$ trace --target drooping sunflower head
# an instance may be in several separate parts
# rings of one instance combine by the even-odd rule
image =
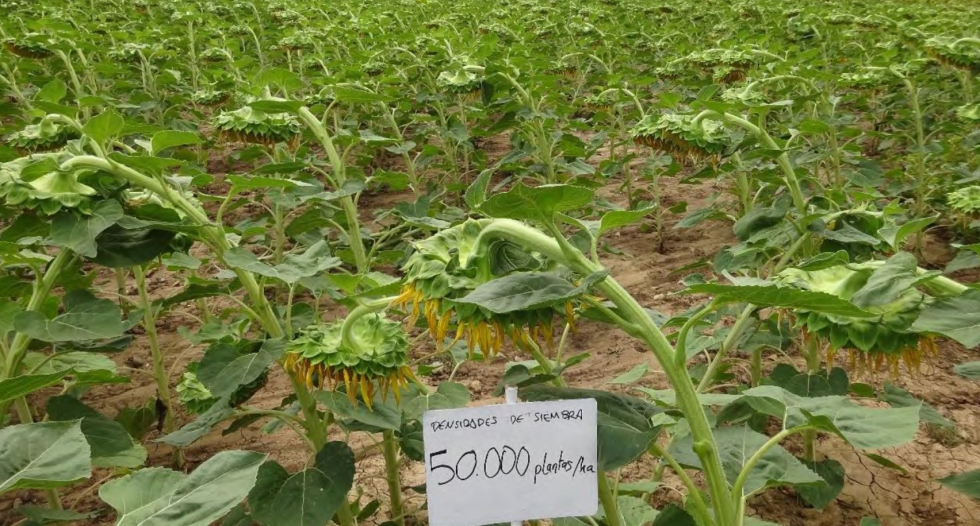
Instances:
[[[584,98],[584,104],[586,108],[595,111],[610,111],[619,100],[620,93],[619,90],[613,89],[610,89],[589,95]]]
[[[73,155],[66,152],[53,152],[31,155],[0,164],[0,199],[6,206],[37,209],[46,214],[53,214],[64,208],[76,208],[83,212],[91,211],[92,199],[98,192],[80,180],[95,172],[88,170],[77,170],[67,171],[59,169],[60,162]]]
[[[970,72],[974,74],[980,74],[980,47],[969,45],[957,45],[956,40],[950,37],[934,37],[926,40],[924,44],[927,53],[936,61],[946,66]]]
[[[723,123],[708,119],[695,120],[695,115],[667,113],[658,117],[649,115],[639,122],[631,131],[634,141],[682,159],[686,158],[696,161],[719,158],[730,143],[730,137]]]
[[[232,59],[228,51],[219,47],[210,47],[200,52],[198,56],[201,61],[213,64],[222,62]]]
[[[300,125],[294,116],[285,113],[269,114],[247,106],[237,110],[222,112],[214,120],[215,128],[231,140],[241,142],[255,144],[262,144],[268,146],[281,142],[292,142],[297,138],[300,132]]]
[[[706,71],[723,66],[729,68],[744,71],[752,67],[756,61],[756,57],[750,53],[734,49],[711,49],[692,53],[685,58],[685,61],[694,65]]]
[[[3,40],[4,47],[12,54],[22,58],[41,60],[51,57],[54,53],[50,48],[51,40],[49,36],[39,33],[27,33],[18,38],[7,38]]]
[[[205,106],[217,106],[227,102],[230,98],[230,94],[228,91],[215,89],[204,89],[193,92],[190,97],[193,102]]]
[[[801,309],[794,310],[797,326],[803,330],[806,338],[816,337],[826,347],[828,366],[832,366],[836,353],[846,350],[849,354],[850,365],[858,368],[860,372],[877,370],[886,362],[893,375],[898,376],[899,362],[904,362],[910,370],[917,370],[923,358],[937,353],[933,337],[911,329],[921,310],[934,300],[911,284],[898,292],[880,293],[875,290],[876,285],[866,287],[876,271],[884,271],[880,261],[864,263],[839,265],[823,269],[810,271],[792,268],[782,271],[777,278],[778,283],[801,289],[825,293],[853,303],[866,312],[867,316],[853,316],[841,313],[818,312]]]
[[[414,326],[419,318],[424,320],[439,349],[447,336],[454,335],[454,342],[466,339],[471,356],[478,347],[485,356],[492,356],[498,353],[508,339],[515,345],[525,349],[543,339],[546,344],[552,344],[554,318],[562,315],[570,325],[574,320],[574,309],[571,302],[544,305],[504,313],[496,312],[462,300],[479,287],[494,280],[518,273],[545,270],[550,264],[544,257],[527,251],[507,241],[497,240],[484,245],[480,238],[483,227],[479,221],[470,220],[414,244],[415,252],[404,264],[405,282],[401,293],[393,302],[393,306],[405,307],[409,311],[408,326]]]
[[[456,95],[460,95],[466,98],[475,100],[482,93],[483,78],[475,72],[462,67],[455,71],[442,71],[439,75],[436,82],[439,87],[448,93]]]
[[[375,393],[380,391],[383,400],[390,389],[398,401],[400,392],[413,377],[408,360],[409,342],[401,325],[378,314],[370,314],[359,318],[351,324],[347,336],[343,335],[344,321],[340,320],[327,325],[316,325],[309,327],[287,345],[285,364],[287,370],[311,389],[334,389],[343,385],[348,396],[353,401],[359,397],[371,408]]]
[[[30,152],[48,151],[62,147],[70,140],[78,137],[77,131],[65,125],[48,120],[43,120],[36,124],[28,125],[23,129],[5,136],[5,142],[15,148]]]

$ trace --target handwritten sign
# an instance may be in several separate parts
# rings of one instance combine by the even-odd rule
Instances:
[[[594,515],[598,509],[597,470],[597,408],[595,399],[579,399],[430,411],[423,416],[428,509],[430,526],[476,526],[504,522],[560,517]]]

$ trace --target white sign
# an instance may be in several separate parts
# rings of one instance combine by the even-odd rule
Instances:
[[[594,515],[598,510],[597,463],[597,406],[594,398],[430,411],[423,416],[428,509],[430,526],[477,526],[496,523],[547,518]]]

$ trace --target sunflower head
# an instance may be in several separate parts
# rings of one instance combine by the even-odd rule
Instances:
[[[791,268],[780,273],[776,282],[801,289],[825,293],[856,304],[873,316],[859,317],[798,309],[794,311],[798,327],[804,331],[805,338],[819,338],[820,343],[826,345],[828,366],[832,364],[837,352],[844,350],[848,351],[852,367],[857,366],[860,371],[876,371],[886,362],[896,377],[900,361],[904,361],[910,370],[917,370],[923,357],[936,354],[936,348],[933,337],[913,331],[912,326],[923,308],[932,302],[932,298],[911,285],[898,293],[883,297],[879,294],[869,294],[865,287],[876,270],[883,267],[877,262],[840,265],[813,271]]]
[[[56,167],[71,153],[63,152],[36,154],[0,164],[0,201],[9,206],[33,209],[37,209],[46,214],[53,214],[64,208],[76,208],[83,212],[90,211],[93,197],[97,194],[95,189],[85,184],[80,180],[95,172],[88,170],[65,171]]]
[[[706,119],[695,121],[695,115],[667,113],[657,118],[650,114],[639,122],[631,131],[634,142],[648,146],[681,159],[686,158],[696,161],[719,158],[730,143],[729,135],[722,122]]]
[[[456,95],[460,95],[473,100],[480,96],[482,90],[483,78],[476,73],[465,68],[460,68],[454,72],[450,71],[442,71],[437,79],[437,85],[448,93]]]
[[[976,74],[980,74],[980,48],[974,46],[964,45],[955,45],[955,39],[948,37],[935,37],[926,40],[924,44],[927,53],[936,61],[946,66],[962,70]]]
[[[711,49],[693,53],[687,56],[685,60],[699,68],[707,71],[720,67],[725,67],[744,71],[752,67],[756,61],[756,57],[749,53],[733,49]]]
[[[342,385],[352,401],[360,397],[369,408],[372,404],[375,392],[380,390],[383,399],[387,398],[389,388],[400,401],[400,392],[414,376],[408,364],[408,352],[409,342],[401,325],[378,314],[371,314],[358,318],[348,326],[348,334],[344,334],[344,321],[340,320],[327,325],[314,325],[305,329],[287,345],[285,364],[287,370],[311,389],[334,389]]]
[[[190,98],[195,103],[204,106],[217,106],[229,101],[230,95],[227,91],[214,89],[201,89],[203,90],[198,90],[191,94]]]
[[[28,33],[18,38],[7,38],[3,40],[4,47],[13,55],[23,58],[38,60],[42,60],[50,57],[54,54],[50,48],[50,38],[44,34],[38,33]]]
[[[498,353],[508,339],[516,346],[526,349],[541,338],[550,346],[552,342],[554,317],[563,316],[570,325],[575,314],[571,302],[558,305],[547,305],[515,312],[495,313],[474,304],[460,301],[478,287],[493,280],[519,272],[542,270],[550,263],[544,258],[501,239],[483,246],[480,237],[483,227],[479,221],[470,220],[414,244],[415,253],[404,263],[405,285],[392,305],[406,307],[409,312],[408,324],[413,327],[419,318],[423,318],[439,349],[448,335],[454,335],[453,343],[465,338],[471,355],[479,348],[484,355],[492,356]]]
[[[5,137],[5,141],[10,145],[21,150],[32,152],[49,151],[62,147],[70,140],[78,137],[78,133],[70,127],[48,120],[43,120],[39,123],[30,125],[21,130],[10,134]]]
[[[610,111],[618,101],[620,92],[614,89],[612,90],[605,90],[599,93],[589,95],[584,98],[584,104],[586,108],[595,111]]]
[[[228,138],[234,141],[270,146],[280,142],[292,142],[296,140],[300,132],[300,123],[291,115],[283,113],[275,114],[266,113],[247,106],[237,110],[223,112],[214,119],[215,128]]]

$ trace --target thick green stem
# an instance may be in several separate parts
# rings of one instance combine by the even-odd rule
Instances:
[[[190,202],[179,193],[166,186],[160,181],[142,174],[126,166],[106,158],[91,156],[76,156],[62,164],[62,169],[69,170],[80,167],[89,167],[112,174],[133,185],[153,192],[171,203],[179,210],[183,212],[196,224],[201,227],[203,236],[220,260],[230,245],[222,227],[212,222],[205,212]],[[231,267],[247,292],[259,321],[265,331],[273,338],[282,338],[284,333],[271,304],[265,296],[262,288],[249,271]]]
[[[50,294],[51,290],[63,271],[73,263],[77,255],[67,248],[63,248],[50,263],[42,277],[35,282],[31,296],[25,308],[26,311],[38,311]],[[20,364],[32,339],[25,333],[17,332],[10,345],[4,369],[0,373],[0,381],[17,375]]]
[[[712,117],[738,126],[755,135],[763,146],[774,151],[780,151],[779,147],[769,134],[762,128],[741,117],[728,113],[722,113],[712,110],[705,110],[695,117],[694,122],[699,122],[705,118]],[[783,151],[776,159],[784,174],[784,179],[792,197],[795,206],[798,212],[804,214],[806,210],[806,203],[797,176],[787,153]]]
[[[404,526],[404,515],[399,470],[398,445],[396,438],[393,431],[387,430],[383,432],[383,440],[382,449],[385,463],[386,477],[389,493],[390,513],[391,521],[400,526]]]
[[[141,266],[134,266],[132,269],[139,297],[139,305],[143,312],[143,325],[150,349],[153,369],[153,375],[157,385],[158,396],[164,407],[164,432],[169,434],[175,430],[174,406],[169,383],[168,372],[164,362],[164,356],[159,344],[158,334],[156,328],[156,316],[146,288],[146,278],[144,270]],[[174,460],[177,467],[182,467],[184,460],[182,452],[178,447],[174,449]]]
[[[618,307],[624,319],[639,328],[639,336],[651,350],[675,391],[677,399],[677,406],[686,417],[694,440],[694,450],[701,462],[710,490],[716,515],[716,523],[720,526],[736,526],[735,504],[731,499],[717,446],[710,425],[685,368],[675,362],[676,352],[665,336],[647,314],[639,303],[614,279],[608,277],[597,284],[597,288]],[[562,263],[581,275],[588,275],[601,269],[568,243],[554,225],[550,225],[555,238],[550,237],[517,221],[501,219],[487,221],[480,238],[502,237],[537,251],[557,262]]]
[[[600,472],[597,476],[599,497],[605,516],[605,524],[608,526],[624,526],[623,518],[620,512],[616,496],[610,486],[606,473]]]
[[[323,123],[305,107],[300,107],[297,113],[299,117],[311,130],[325,149],[333,171],[333,176],[338,186],[336,190],[340,190],[346,180],[345,166],[341,157],[337,150],[331,137]],[[347,233],[350,245],[355,261],[355,265],[359,273],[363,273],[369,271],[369,263],[361,237],[360,222],[353,196],[345,196],[339,199],[347,221]]]

